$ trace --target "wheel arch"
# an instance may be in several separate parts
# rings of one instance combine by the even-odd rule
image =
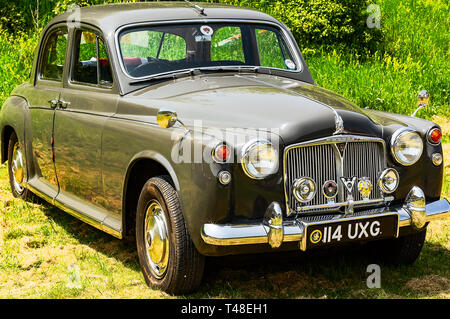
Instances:
[[[9,125],[5,125],[2,129],[1,136],[1,163],[5,163],[8,159],[8,150],[9,140],[13,132],[15,132],[14,128],[13,127]]]
[[[133,235],[132,231],[134,230],[137,204],[141,191],[144,185],[150,178],[163,175],[170,176],[168,182],[173,186],[180,196],[180,187],[178,179],[174,170],[168,160],[166,159],[160,154],[150,151],[145,151],[133,157],[128,167],[123,186],[122,217],[123,232],[124,236],[128,236]]]
[[[29,104],[26,98],[22,96],[16,95],[11,95],[4,103],[1,109],[1,149],[0,151],[1,163],[7,162],[8,150],[8,142],[12,132],[15,132],[20,142],[25,142],[25,134],[27,123],[26,123],[29,118]]]

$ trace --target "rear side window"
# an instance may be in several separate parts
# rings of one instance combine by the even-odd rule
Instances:
[[[75,38],[78,44],[76,47],[76,61],[73,72],[72,80],[76,82],[102,86],[111,87],[113,82],[110,65],[105,45],[102,39],[95,33],[91,31],[81,31],[80,29],[77,33]]]
[[[68,37],[67,30],[60,29],[52,33],[49,37],[45,45],[42,63],[41,72],[41,78],[46,79],[44,80],[62,81],[63,72],[65,63],[65,58],[67,45],[67,41]]]

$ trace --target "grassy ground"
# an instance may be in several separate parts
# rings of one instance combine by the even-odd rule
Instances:
[[[0,169],[0,298],[173,298],[164,293],[147,288],[140,271],[134,244],[117,240],[44,203],[27,203],[12,197],[7,179],[7,168],[4,164]],[[424,248],[420,257],[414,265],[407,267],[381,267],[381,289],[367,289],[366,284],[366,267],[373,262],[365,252],[359,248],[331,251],[302,253],[298,252],[240,257],[208,258],[204,280],[199,292],[185,297],[210,298],[446,298],[450,298],[450,220],[431,222]],[[447,137],[444,144],[445,158],[450,159],[450,119],[435,117],[435,121],[441,124]],[[70,277],[68,267],[74,265],[79,268],[80,288],[67,288]],[[450,198],[450,161],[447,160],[443,196]]]

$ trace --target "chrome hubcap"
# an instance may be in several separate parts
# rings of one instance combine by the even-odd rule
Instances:
[[[152,200],[146,212],[144,229],[145,243],[147,256],[153,275],[159,279],[163,277],[167,269],[169,257],[169,239],[167,222],[161,205],[155,200]]]
[[[12,171],[15,190],[19,193],[22,193],[24,189],[22,185],[24,178],[24,171],[23,154],[20,148],[20,146],[18,142],[14,145],[13,151],[12,160],[11,166],[12,164]]]

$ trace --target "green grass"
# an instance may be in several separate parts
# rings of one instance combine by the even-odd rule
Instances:
[[[32,203],[13,198],[10,191],[6,164],[0,167],[0,298],[174,298],[162,292],[147,287],[141,273],[134,243],[116,239],[92,227],[41,201]],[[381,266],[381,289],[370,289],[366,287],[367,266],[375,262],[362,248],[350,248],[302,253],[298,251],[260,255],[208,258],[203,282],[198,292],[177,298],[396,298],[450,298],[450,219],[432,222],[428,228],[426,243],[418,260],[412,266],[404,267]],[[79,267],[80,288],[68,288],[70,274],[68,268],[73,265]],[[445,166],[445,181],[442,195],[450,199],[450,161]],[[435,117],[435,121],[441,125],[445,134],[450,134],[450,118]],[[450,158],[450,144],[446,143],[444,158]]]

